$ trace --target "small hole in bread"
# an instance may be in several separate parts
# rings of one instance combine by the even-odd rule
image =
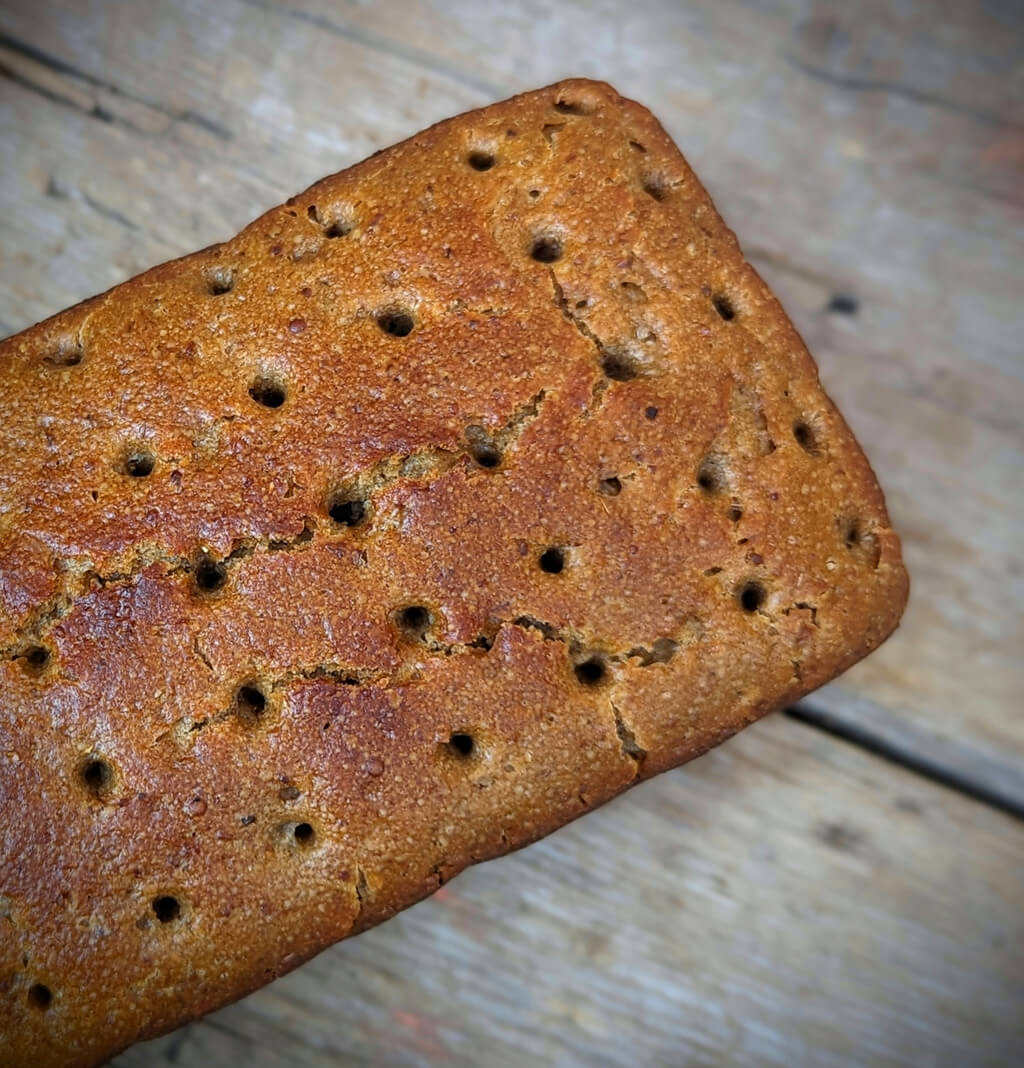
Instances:
[[[130,450],[124,457],[123,466],[123,473],[134,478],[145,478],[152,474],[156,460],[155,455],[147,449],[139,449]]]
[[[395,618],[397,626],[407,640],[414,641],[422,640],[432,621],[431,615],[428,609],[423,605],[413,604],[404,607],[397,611]]]
[[[530,251],[532,258],[538,262],[548,264],[556,262],[563,256],[563,244],[559,237],[551,234],[541,234],[534,238]]]
[[[97,800],[101,800],[108,796],[112,789],[114,781],[114,772],[108,761],[101,757],[93,755],[88,757],[82,765],[80,771],[81,780],[88,794]]]
[[[382,331],[391,336],[401,338],[408,336],[414,329],[415,323],[411,313],[403,309],[385,309],[376,315],[376,320]]]
[[[463,732],[453,732],[450,737],[449,741],[446,743],[451,752],[461,758],[467,758],[473,754],[475,750],[475,744],[474,739],[471,734]]]
[[[844,525],[843,534],[843,538],[846,548],[851,550],[857,547],[861,540],[861,535],[860,526],[857,519],[847,521]]]
[[[161,895],[153,899],[151,906],[153,912],[160,923],[167,924],[177,920],[181,914],[181,906],[179,900],[171,895]]]
[[[709,494],[723,491],[727,485],[724,464],[721,458],[716,456],[707,456],[699,465],[697,473],[697,483],[701,490]]]
[[[254,683],[248,683],[240,686],[235,696],[232,710],[237,719],[250,726],[256,723],[267,707],[267,698],[260,686]]]
[[[792,430],[794,438],[799,446],[806,452],[811,455],[817,455],[819,452],[819,447],[816,435],[813,428],[810,423],[805,420],[797,420],[793,425]]]
[[[252,382],[249,388],[249,395],[259,405],[273,409],[279,408],[284,404],[286,397],[286,392],[283,382],[271,376],[261,375]]]
[[[204,593],[212,593],[223,587],[227,579],[227,568],[223,563],[204,555],[199,561],[195,569],[195,582],[198,589]]]
[[[604,374],[610,379],[616,381],[629,381],[636,378],[640,373],[640,365],[634,356],[623,349],[615,348],[609,348],[602,351],[601,364]]]
[[[51,661],[51,653],[44,645],[30,645],[20,654],[25,670],[32,674],[41,674],[49,665]]]
[[[78,365],[82,361],[84,354],[84,348],[79,340],[66,338],[61,340],[48,352],[43,357],[43,363],[52,367],[70,367]]]
[[[483,172],[491,169],[496,164],[496,158],[493,153],[485,150],[477,150],[470,153],[467,159],[468,165],[475,170]]]
[[[670,191],[669,183],[663,175],[651,173],[645,176],[642,181],[642,188],[647,195],[659,202],[664,200]]]
[[[577,679],[583,684],[589,686],[597,685],[604,680],[607,674],[607,663],[603,657],[595,654],[575,665],[574,669]]]
[[[733,304],[729,297],[723,294],[718,294],[713,297],[712,302],[715,309],[721,318],[725,321],[731,321],[735,318],[736,312]]]
[[[643,288],[638,284],[627,280],[620,283],[620,287],[624,296],[632,302],[637,303],[647,303],[647,295]]]
[[[33,1008],[43,1011],[47,1010],[51,1005],[53,997],[52,992],[49,987],[41,983],[35,983],[30,986],[27,995],[28,1002]]]
[[[739,522],[743,515],[743,509],[737,505],[734,505],[730,507],[728,514],[730,521],[735,523]]]
[[[564,550],[558,547],[549,547],[540,556],[538,562],[541,570],[550,574],[558,574],[562,572],[565,566],[565,554]]]
[[[612,476],[611,477],[600,479],[598,483],[598,492],[604,495],[612,496],[616,496],[622,491],[622,482],[618,477]]]
[[[878,568],[881,559],[882,547],[877,535],[870,525],[865,526],[857,519],[840,520],[840,528],[844,543],[848,551],[868,560],[873,568]]]
[[[296,844],[305,847],[312,845],[315,839],[315,831],[312,825],[307,822],[299,822],[292,827],[291,831],[291,835]]]
[[[210,294],[216,296],[223,295],[230,292],[234,287],[234,281],[233,272],[229,269],[225,267],[218,267],[209,271],[207,275],[207,283]]]
[[[365,521],[368,512],[366,500],[360,497],[354,497],[347,494],[337,494],[328,503],[328,513],[332,521],[340,526],[353,527],[360,525]]]
[[[465,432],[468,444],[468,451],[473,460],[481,467],[491,469],[496,468],[500,464],[502,457],[499,447],[484,427],[478,425],[468,426]]]
[[[471,454],[475,462],[480,466],[486,468],[492,468],[496,467],[500,464],[501,456],[500,452],[496,446],[492,443],[477,443],[471,449]]]
[[[554,106],[555,110],[563,114],[582,115],[592,114],[596,107],[592,102],[581,98],[560,98],[555,101]]]
[[[651,649],[650,663],[668,663],[679,649],[679,643],[667,637],[662,637],[655,640]]]
[[[309,218],[320,226],[325,237],[333,239],[346,236],[351,233],[354,227],[352,220],[343,212],[335,212],[331,214],[325,215],[320,212],[316,204],[312,204],[307,209],[307,214]]]
[[[766,592],[764,588],[759,582],[751,580],[742,585],[737,594],[740,605],[745,612],[752,613],[757,612],[762,606],[766,598]]]

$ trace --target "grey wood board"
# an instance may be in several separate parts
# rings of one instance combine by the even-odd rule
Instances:
[[[256,1068],[294,1064],[507,1065],[997,1065],[1019,1063],[1024,1018],[1024,828],[1010,818],[782,717],[771,717],[684,769],[664,774],[520,853],[472,869],[397,919],[332,949],[246,1000],[116,1059],[117,1068],[244,1061]]]

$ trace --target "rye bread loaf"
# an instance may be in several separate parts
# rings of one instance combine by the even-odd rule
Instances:
[[[685,761],[841,672],[884,640],[900,618],[908,582],[876,479],[783,310],[750,265],[679,152],[649,112],[600,83],[572,80],[452,119],[313,186],[222,244],[152,270],[1,343],[0,364],[0,1063],[85,1066],[233,1000],[428,894],[467,865],[525,845],[643,779]]]

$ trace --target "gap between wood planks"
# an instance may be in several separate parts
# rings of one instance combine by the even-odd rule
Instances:
[[[30,44],[0,31],[0,48],[56,74],[80,81],[92,88],[143,106],[175,122],[181,122],[198,126],[225,141],[231,141],[234,135],[223,126],[192,110],[177,112],[154,100],[141,97],[124,90],[114,83],[97,78],[89,73]],[[56,103],[71,107],[91,117],[107,123],[123,125],[140,134],[146,132],[133,123],[111,113],[95,100],[90,108],[72,95],[65,95],[58,87],[39,84],[23,73],[6,65],[0,56],[0,75]]]
[[[781,713],[790,719],[827,734],[923,778],[998,810],[1014,818],[1024,820],[1024,803],[994,786],[979,781],[924,754],[897,743],[864,725],[851,723],[841,718],[825,707],[801,701],[798,705],[785,708]]]

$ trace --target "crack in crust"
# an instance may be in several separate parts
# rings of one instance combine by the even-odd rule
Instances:
[[[598,368],[602,367],[608,356],[608,350],[599,337],[578,316],[574,315],[553,267],[549,267],[548,272],[552,285],[554,303],[564,317],[593,347],[597,356]],[[607,377],[601,376],[596,380],[587,414],[592,416],[599,410],[609,383]]]
[[[63,558],[56,565],[64,578],[64,588],[33,613],[29,621],[16,630],[12,640],[0,647],[0,659],[19,659],[40,643],[57,623],[68,616],[92,590],[115,584],[131,585],[147,568],[163,563],[167,575],[196,573],[203,564],[224,570],[224,578],[239,561],[257,555],[304,551],[320,540],[336,540],[328,520],[306,515],[300,532],[282,537],[241,535],[233,539],[231,551],[219,560],[199,546],[193,557],[170,553],[157,544],[139,542],[115,556],[113,569],[101,573],[90,562]],[[415,481],[425,485],[444,476],[466,457],[466,452],[435,446],[389,455],[341,485],[331,494],[361,494],[366,501],[402,481]],[[489,444],[501,454],[514,447],[528,425],[539,417],[548,391],[541,390],[515,410],[507,422],[493,433],[480,429]],[[197,656],[209,665],[207,659],[197,648]],[[384,528],[390,520],[381,516],[380,523]]]
[[[663,636],[657,638],[648,645],[637,643],[624,646],[617,650],[601,649],[599,644],[587,639],[583,632],[571,626],[561,627],[528,615],[520,615],[509,621],[503,621],[500,625],[512,625],[525,630],[534,630],[540,633],[544,639],[563,643],[574,657],[581,657],[585,654],[599,652],[609,662],[623,664],[632,659],[637,660],[642,668],[657,663],[668,663],[683,647],[691,644],[704,633],[704,625],[700,620],[690,619],[681,627],[675,638]]]
[[[620,741],[623,755],[628,757],[636,763],[635,777],[640,775],[648,752],[638,744],[634,731],[628,726],[620,710],[615,704],[611,702],[611,707],[614,717],[616,732]]]
[[[296,682],[323,680],[342,686],[377,686],[385,690],[412,684],[422,679],[423,673],[418,663],[407,661],[393,671],[378,670],[335,662],[322,661],[292,669],[262,680],[265,696],[277,695]],[[529,616],[519,616],[512,619],[498,621],[488,629],[494,635],[506,626],[540,633],[545,641],[555,641],[564,645],[571,661],[580,662],[600,647],[572,626],[561,628]],[[658,663],[668,663],[682,646],[680,641],[664,637],[655,640],[649,647],[635,644],[619,650],[602,650],[599,655],[609,663],[622,665],[633,659],[642,668]],[[154,745],[171,738],[184,749],[194,733],[240,714],[234,705],[195,721],[188,715],[182,715],[156,737]],[[436,660],[468,655],[485,656],[490,651],[493,638],[477,639],[473,641],[444,643],[425,636],[415,650],[423,658]],[[617,733],[623,744],[623,752],[642,765],[646,752],[636,742],[632,732],[625,725],[617,708],[613,705]],[[213,674],[215,669],[195,636],[193,650]],[[701,628],[691,620],[685,628],[692,639]],[[242,718],[253,724],[255,717],[242,714]],[[685,641],[687,636],[681,633],[680,638]]]

